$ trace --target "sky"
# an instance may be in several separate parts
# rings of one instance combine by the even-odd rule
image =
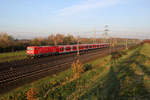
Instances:
[[[93,36],[92,32],[97,29],[97,35],[100,35],[99,36],[103,34],[104,26],[108,25],[110,35],[115,36],[131,37],[144,38],[150,38],[150,0],[0,0],[0,32],[7,32],[19,38],[29,38],[45,36],[45,37],[53,33],[59,33],[68,34],[68,33],[85,36]]]

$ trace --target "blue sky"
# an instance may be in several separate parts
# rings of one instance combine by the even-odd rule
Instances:
[[[53,32],[72,33],[79,32],[83,34],[83,35],[88,34],[85,32],[89,32],[94,30],[95,27],[98,30],[104,30],[104,25],[109,25],[110,33],[116,35],[116,36],[123,35],[141,36],[150,37],[149,32],[150,34],[150,0],[0,0],[0,32],[6,32],[15,34],[23,36],[31,37],[40,36],[46,36]]]

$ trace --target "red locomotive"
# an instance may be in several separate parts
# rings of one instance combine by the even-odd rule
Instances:
[[[109,43],[104,43],[102,44],[87,44],[71,45],[66,45],[50,46],[28,46],[26,52],[28,56],[39,57],[39,56],[48,55],[52,55],[63,54],[77,52],[78,48],[80,52],[85,51],[91,50],[92,49],[105,48],[109,47]]]
[[[28,47],[27,48],[27,52],[26,50],[27,55],[32,56],[37,56],[48,55],[52,55],[56,54],[57,50],[56,52],[56,46],[30,46]]]

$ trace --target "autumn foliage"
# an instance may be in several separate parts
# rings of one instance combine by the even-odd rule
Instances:
[[[144,43],[149,43],[150,45],[150,40],[144,40]]]
[[[48,35],[50,36],[44,37],[39,37],[31,39],[23,39],[21,40],[13,38],[12,36],[7,34],[8,33],[0,33],[0,53],[3,52],[9,52],[14,51],[25,50],[27,46],[31,46],[30,45],[34,46],[38,46],[53,45],[66,45],[77,44],[78,38],[72,35],[68,34],[69,35],[59,34],[61,33],[53,34]],[[79,38],[79,43],[85,44],[94,43],[102,43],[105,41],[101,38],[87,38],[81,37],[83,38]],[[119,43],[123,42],[123,44],[126,39],[120,38],[115,38],[113,39],[108,39],[107,43],[108,42],[109,43],[113,40],[114,40]],[[131,42],[136,41],[140,41],[138,40],[133,39],[129,39],[127,40]]]
[[[32,87],[27,93],[27,100],[36,100],[34,96],[36,95],[35,91]]]
[[[83,66],[79,59],[78,60],[72,63],[72,68],[74,73],[74,77],[75,79],[80,77],[80,75],[83,71]]]

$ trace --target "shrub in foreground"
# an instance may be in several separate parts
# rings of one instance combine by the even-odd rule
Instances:
[[[85,64],[83,67],[83,71],[85,72],[92,69],[92,64]]]

